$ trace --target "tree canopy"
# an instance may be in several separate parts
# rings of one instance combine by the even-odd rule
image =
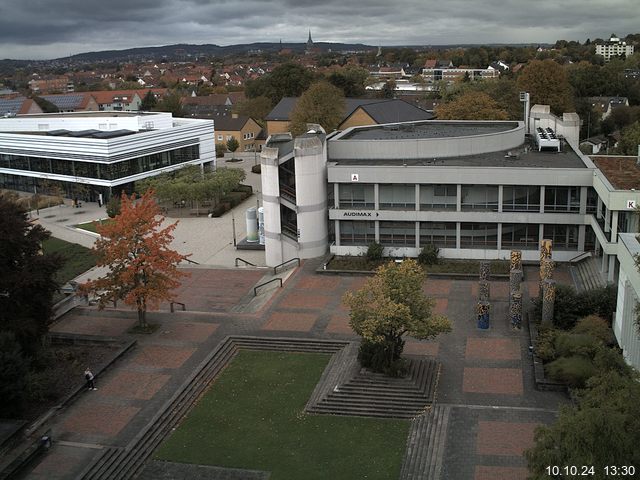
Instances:
[[[520,90],[526,91],[530,93],[532,104],[536,104],[549,105],[553,113],[557,115],[561,115],[566,112],[574,112],[573,93],[567,72],[564,67],[553,60],[547,59],[545,60],[533,60],[523,69],[517,80],[517,84]]]
[[[449,119],[462,120],[507,120],[508,116],[507,112],[499,107],[496,101],[491,98],[488,94],[475,91],[469,91],[459,96],[453,100],[444,104],[439,105],[436,110],[437,118],[445,120]]]
[[[551,426],[539,427],[535,434],[536,445],[525,453],[533,480],[548,479],[546,467],[550,465],[592,465],[598,473],[594,478],[604,478],[604,467],[608,465],[633,465],[637,467],[640,463],[640,402],[640,384],[637,380],[619,372],[610,370],[589,380],[588,387],[579,394],[577,406],[562,407],[557,421]]]
[[[97,258],[97,266],[109,269],[104,276],[86,283],[82,285],[82,290],[96,294],[100,307],[104,307],[109,301],[122,300],[128,305],[136,307],[140,327],[147,327],[146,312],[149,307],[155,307],[162,301],[173,301],[172,290],[180,285],[178,279],[187,275],[177,269],[178,264],[189,256],[169,249],[177,222],[162,228],[163,219],[154,198],[154,191],[148,190],[137,202],[134,194],[130,197],[123,193],[121,200],[121,212],[110,222],[97,227],[97,231],[101,236],[96,242],[93,249]]]
[[[40,337],[47,332],[47,326],[52,314],[52,298],[59,287],[53,276],[62,264],[62,259],[56,255],[41,255],[41,243],[51,236],[42,226],[30,222],[25,211],[5,195],[0,194],[0,276],[0,331],[11,332],[25,353],[30,355],[36,352],[40,343]]]
[[[636,121],[636,122],[623,129],[621,138],[617,148],[617,153],[624,155],[637,155],[640,142],[640,121]]]
[[[255,98],[261,96],[269,98],[272,102],[272,106],[276,104],[284,97],[299,97],[311,84],[315,76],[312,71],[301,65],[294,63],[285,63],[274,68],[272,72],[257,79],[248,81],[246,85],[245,92],[248,98]]]
[[[154,111],[163,112],[171,112],[173,117],[183,117],[183,110],[182,97],[178,91],[172,91],[164,96],[153,108]]]
[[[298,100],[292,113],[290,127],[293,134],[298,135],[305,132],[307,123],[316,123],[321,125],[328,132],[335,130],[338,126],[344,117],[345,105],[344,96],[342,90],[323,80],[313,84],[302,95]]]
[[[426,274],[421,266],[414,259],[407,259],[400,263],[390,262],[379,267],[373,277],[369,278],[361,289],[355,292],[347,292],[342,299],[350,309],[350,325],[354,331],[363,338],[360,358],[373,348],[381,350],[384,358],[381,370],[391,367],[399,360],[404,343],[402,337],[407,334],[417,339],[429,339],[451,330],[450,322],[445,316],[433,313],[434,301],[426,296],[422,289]],[[364,364],[375,368],[377,366]]]
[[[149,178],[137,183],[141,191],[154,190],[156,197],[161,201],[173,203],[185,201],[200,202],[207,200],[213,200],[217,202],[219,198],[236,188],[246,175],[243,169],[220,167],[213,172],[209,171],[201,171],[200,166],[188,166],[175,171]]]

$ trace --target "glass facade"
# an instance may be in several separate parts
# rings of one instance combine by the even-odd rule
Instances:
[[[578,225],[554,225],[544,224],[544,233],[543,237],[546,239],[551,239],[553,242],[553,248],[559,250],[577,250],[578,244]]]
[[[456,210],[457,206],[457,185],[443,185],[435,184],[433,185],[420,185],[420,210]]]
[[[104,163],[74,160],[54,159],[39,157],[30,157],[5,154],[0,154],[0,168],[5,168],[44,173],[56,174],[74,177],[81,177],[105,180],[115,180],[142,173],[198,159],[200,155],[199,145],[193,145],[163,152],[152,154],[112,163]]]
[[[463,211],[475,210],[490,211],[498,211],[498,186],[492,185],[462,185],[462,196],[461,207]]]
[[[496,224],[478,223],[461,223],[461,248],[479,248],[483,249],[488,248],[493,249],[497,249],[497,235],[498,225]]]
[[[456,248],[456,243],[457,228],[455,222],[420,222],[420,247],[432,244],[440,248]]]
[[[375,209],[374,192],[374,185],[370,184],[339,184],[339,208],[352,209]]]
[[[502,209],[504,212],[515,211],[529,211],[536,212],[540,210],[540,186],[503,186],[503,192]]]
[[[375,242],[375,222],[371,221],[340,221],[340,245],[354,245],[365,246]]]
[[[522,249],[537,249],[539,241],[539,224],[505,224],[502,224],[501,246],[504,249],[515,247]]]
[[[416,246],[416,227],[415,222],[407,222],[379,221],[380,239],[380,243],[385,246],[414,247]]]
[[[544,212],[571,212],[578,213],[580,208],[580,187],[557,187],[547,186],[545,189],[545,197]]]
[[[379,187],[379,209],[384,210],[415,210],[415,185],[397,184],[381,184]]]

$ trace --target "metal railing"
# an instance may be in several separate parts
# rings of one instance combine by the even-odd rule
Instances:
[[[273,271],[274,275],[277,274],[277,269],[281,267],[283,267],[293,262],[297,262],[297,266],[300,266],[300,258],[296,257],[296,258],[291,259],[284,262],[280,264],[273,267]]]
[[[277,281],[279,281],[279,287],[282,288],[283,284],[282,279],[280,278],[275,278],[268,281],[258,285],[254,287],[254,296],[257,296],[257,293],[258,289],[262,287]]]
[[[253,266],[257,266],[256,265],[239,257],[236,257],[235,260],[235,266],[237,267],[239,266],[238,263],[240,261],[247,265]]]
[[[184,303],[180,302],[173,301],[171,302],[170,303],[170,312],[173,313],[174,313],[175,309],[174,310],[174,305],[178,305],[182,307],[182,311],[186,311],[186,307]]]

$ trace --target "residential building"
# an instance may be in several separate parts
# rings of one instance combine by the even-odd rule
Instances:
[[[596,54],[604,57],[605,62],[610,61],[611,57],[619,56],[623,55],[627,57],[633,55],[634,51],[634,45],[629,45],[614,35],[612,35],[610,39],[602,44],[596,44]]]
[[[99,106],[92,94],[84,92],[82,93],[78,92],[76,93],[50,95],[42,95],[41,97],[56,106],[60,112],[99,111]]]
[[[426,68],[422,69],[422,76],[428,81],[434,82],[437,81],[453,82],[461,80],[467,76],[471,80],[493,78],[497,78],[501,70],[491,67],[483,69],[475,68],[465,68],[447,67],[445,68]]]
[[[51,77],[43,79],[39,78],[34,78],[27,83],[32,92],[39,95],[48,94],[65,93],[74,91],[74,83],[66,76],[61,76],[57,77]]]
[[[211,120],[172,118],[171,113],[95,112],[78,112],[72,113],[25,115],[0,119],[0,187],[31,192],[46,191],[55,185],[69,196],[76,196],[80,190],[86,200],[96,200],[101,193],[105,201],[114,193],[134,191],[135,181],[193,164],[215,167],[214,125]]]
[[[338,129],[344,129],[351,126],[370,125],[386,123],[433,119],[433,114],[405,101],[396,99],[362,99],[346,98],[344,115]],[[285,97],[278,103],[266,117],[268,135],[289,132],[290,117],[298,99],[294,97]]]
[[[217,117],[215,117],[214,121],[216,133],[216,143],[226,144],[231,138],[235,138],[239,144],[238,152],[258,151],[260,148],[257,139],[263,128],[252,118],[229,112],[229,114]]]
[[[0,97],[0,117],[7,116],[7,117],[22,114],[27,114],[42,113],[42,110],[34,100],[25,97],[18,94],[13,94],[11,95],[5,95]]]
[[[622,107],[629,106],[629,102],[627,97],[616,97],[588,97],[587,100],[592,106],[593,109],[600,112],[603,120],[607,118],[612,113],[614,109]]]
[[[167,92],[166,88],[147,88],[135,90],[122,90],[100,91],[89,92],[95,99],[98,105],[100,111],[129,111],[134,112],[139,111],[142,101],[150,90],[159,101]]]

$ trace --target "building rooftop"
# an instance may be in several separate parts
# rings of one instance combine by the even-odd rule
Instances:
[[[141,116],[148,116],[157,115],[162,112],[143,112],[137,111],[133,112],[121,111],[82,111],[78,112],[67,112],[53,113],[31,114],[21,116],[20,118],[76,118],[99,117],[127,117],[131,118]]]
[[[340,159],[331,157],[331,148],[329,152],[329,161],[339,165],[414,166],[471,167],[525,168],[569,168],[573,169],[588,168],[581,157],[568,146],[564,147],[561,152],[551,151],[538,151],[531,140],[527,139],[526,143],[515,149],[468,155],[439,158],[387,159]]]
[[[402,140],[411,139],[450,138],[492,134],[504,132],[518,128],[518,122],[471,122],[467,121],[453,122],[434,121],[432,122],[404,124],[380,125],[354,129],[341,137],[336,141],[345,140]]]
[[[629,190],[633,189],[640,190],[640,167],[637,163],[638,157],[622,156],[590,156],[594,163],[605,176],[616,190]]]

